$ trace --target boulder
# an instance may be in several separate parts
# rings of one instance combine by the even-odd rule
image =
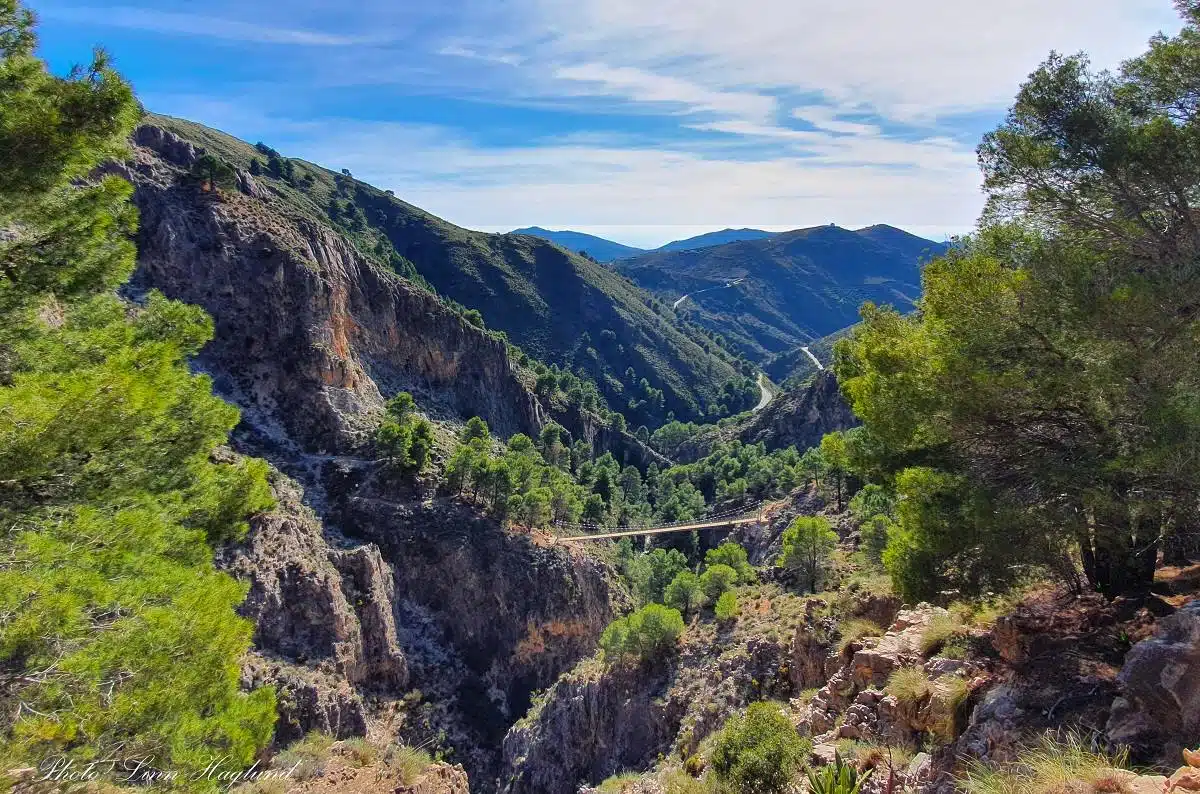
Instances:
[[[1136,747],[1168,744],[1167,749],[1173,756],[1183,745],[1192,746],[1200,742],[1200,600],[1189,604],[1160,622],[1157,636],[1140,642],[1130,650],[1118,678],[1123,693],[1115,702],[1106,731],[1111,742]]]

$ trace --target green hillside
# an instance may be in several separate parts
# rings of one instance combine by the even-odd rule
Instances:
[[[623,276],[597,263],[533,236],[488,234],[460,228],[343,172],[339,174],[302,160],[287,158],[264,144],[253,146],[196,123],[155,115],[153,122],[203,147],[210,153],[251,174],[304,213],[345,233],[362,252],[389,263],[397,273],[425,283],[446,299],[478,312],[481,322],[504,333],[530,356],[594,380],[610,406],[623,412],[631,425],[658,426],[672,413],[680,418],[739,411],[748,406],[727,404],[730,391],[754,393],[741,388],[750,368],[712,339],[689,326]]]
[[[760,362],[856,323],[859,306],[866,300],[908,308],[920,294],[920,260],[943,250],[945,246],[884,225],[858,231],[822,226],[695,250],[654,252],[614,264],[638,284],[672,303],[686,293],[688,299],[679,305],[679,311],[690,313],[695,321],[723,335],[746,356]]]

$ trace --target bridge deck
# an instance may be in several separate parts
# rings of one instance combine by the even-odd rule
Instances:
[[[726,526],[737,526],[762,521],[762,515],[756,515],[673,526],[624,530],[602,533],[570,536],[566,535],[556,535],[557,539],[563,541],[586,541],[645,535],[650,535],[689,531]]]

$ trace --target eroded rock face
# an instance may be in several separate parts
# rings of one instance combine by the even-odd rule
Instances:
[[[786,393],[777,398],[757,415],[741,436],[745,443],[765,443],[768,451],[793,446],[802,451],[819,444],[822,437],[828,433],[855,427],[859,422],[840,393],[836,378],[830,370],[820,373],[809,388]]]
[[[1182,747],[1200,744],[1200,600],[1185,606],[1174,614],[1160,621],[1157,636],[1141,641],[1129,651],[1118,678],[1122,695],[1115,700],[1107,729],[1109,740],[1115,744],[1160,747],[1166,744],[1168,754],[1173,755]]]
[[[218,391],[243,407],[243,420],[267,439],[292,442],[308,450],[345,451],[358,446],[375,423],[385,396],[402,389],[433,394],[457,415],[481,415],[499,434],[536,433],[543,421],[541,408],[520,380],[502,344],[460,318],[433,296],[366,259],[329,227],[308,218],[290,215],[260,197],[263,190],[247,175],[240,175],[245,192],[224,191],[220,197],[204,194],[178,178],[196,154],[194,145],[156,127],[143,125],[134,136],[134,160],[119,169],[136,187],[134,200],[140,212],[139,263],[134,284],[204,308],[215,320],[215,338],[202,352],[199,365],[214,375]]]

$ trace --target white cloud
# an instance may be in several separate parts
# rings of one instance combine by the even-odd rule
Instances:
[[[360,178],[395,191],[398,196],[454,223],[471,228],[501,231],[532,224],[555,228],[627,229],[617,240],[646,245],[688,235],[689,231],[745,226],[778,230],[831,223],[853,228],[883,221],[903,227],[959,232],[972,227],[980,204],[977,176],[972,168],[951,167],[938,144],[914,143],[906,156],[902,142],[862,139],[849,151],[834,150],[827,160],[786,157],[746,161],[716,152],[702,154],[674,148],[620,148],[593,142],[554,141],[519,147],[481,148],[445,129],[425,126],[327,121],[292,126],[286,152],[336,168],[348,167]],[[853,168],[841,163],[858,160]]]
[[[527,0],[529,16],[548,28],[567,32],[537,49],[550,58],[588,61],[606,52],[605,62],[615,69],[629,68],[683,79],[714,93],[748,85],[760,90],[817,93],[832,101],[875,110],[891,118],[928,119],[940,113],[1000,108],[1010,100],[1018,83],[1052,49],[1068,52],[1087,49],[1098,63],[1109,67],[1143,49],[1147,37],[1161,27],[1178,27],[1176,15],[1164,0],[1015,0],[1000,5],[982,0],[739,0],[735,9],[725,0]]]
[[[636,102],[657,103],[682,106],[689,112],[708,112],[739,117],[764,118],[769,117],[775,106],[775,100],[771,97],[749,92],[709,89],[688,80],[657,74],[633,67],[613,67],[600,63],[587,63],[557,69],[552,76],[558,80],[584,84],[600,94],[620,96]]]

